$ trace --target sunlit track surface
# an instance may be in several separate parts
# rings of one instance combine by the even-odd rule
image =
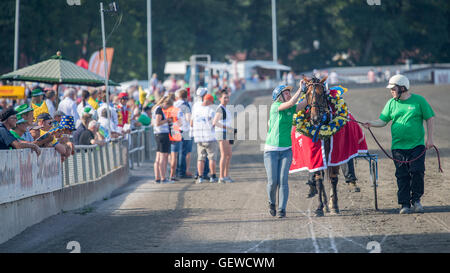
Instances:
[[[24,232],[0,246],[0,252],[70,252],[66,247],[70,241],[78,241],[82,252],[113,252],[214,253],[218,252],[235,253],[305,253],[432,252],[450,252],[450,185],[449,180],[450,131],[448,102],[450,98],[447,88],[431,86],[413,86],[412,91],[425,96],[436,112],[434,142],[440,150],[444,174],[438,173],[436,156],[433,151],[427,152],[425,184],[425,194],[422,200],[425,210],[424,214],[398,215],[397,187],[394,175],[395,169],[393,163],[383,155],[369,135],[367,139],[370,152],[379,154],[378,203],[380,210],[376,212],[373,205],[373,189],[370,181],[368,164],[362,159],[356,163],[356,173],[361,192],[349,192],[341,174],[339,178],[338,190],[341,213],[317,218],[313,215],[318,203],[316,198],[307,199],[306,172],[289,176],[290,193],[287,208],[287,218],[281,219],[269,215],[266,188],[266,176],[261,148],[262,140],[237,141],[233,148],[233,157],[231,161],[231,177],[237,182],[226,184],[194,184],[193,179],[180,181],[173,184],[152,184],[153,164],[144,164],[143,168],[132,171],[132,182],[118,191],[110,199],[101,201],[84,210],[66,212],[48,219]],[[353,115],[359,120],[376,119],[391,94],[384,88],[370,89],[351,89],[344,97]],[[240,99],[243,105],[270,105],[271,100],[268,92],[253,92]],[[390,147],[390,127],[373,130],[387,151]],[[191,166],[195,166],[195,150]],[[327,194],[331,188],[325,183]]]

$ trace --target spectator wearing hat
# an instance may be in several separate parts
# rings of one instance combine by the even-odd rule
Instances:
[[[205,95],[209,94],[208,93],[208,89],[203,87],[199,87],[196,91],[196,97],[193,104],[191,113],[194,113],[196,108],[199,106],[201,106],[204,100]],[[209,161],[207,157],[205,160],[205,166],[203,174],[202,174],[204,178],[208,177],[209,169]],[[190,122],[190,135],[191,139],[194,137],[193,134],[192,122]],[[195,176],[195,179],[198,179],[199,176],[198,171]]]
[[[272,98],[273,102],[270,108],[269,123],[269,128],[265,144],[263,157],[267,176],[267,193],[269,204],[269,214],[276,217],[277,212],[276,208],[277,194],[278,191],[278,216],[283,219],[286,215],[286,209],[289,193],[288,175],[290,166],[292,162],[292,147],[291,134],[293,117],[296,112],[306,107],[307,100],[298,101],[303,91],[306,90],[306,85],[302,79],[297,90],[292,96],[291,93],[293,87],[284,85],[277,86],[272,92]]]
[[[192,115],[191,123],[193,130],[194,141],[197,143],[197,151],[198,155],[197,168],[199,174],[203,174],[205,163],[205,159],[209,158],[209,167],[211,172],[210,183],[217,182],[216,171],[216,157],[218,149],[218,145],[216,140],[213,122],[215,111],[211,106],[214,100],[213,96],[209,94],[205,94],[203,103],[196,107]],[[203,183],[205,178],[200,175],[196,183]]]
[[[29,148],[38,154],[39,156],[41,152],[38,146],[34,144],[22,142],[18,141],[15,136],[11,134],[10,130],[16,127],[17,118],[16,115],[17,112],[12,108],[9,108],[4,110],[0,114],[0,150],[17,149],[24,149]]]
[[[70,136],[76,129],[75,130],[74,118],[71,116],[62,116],[60,121],[59,123],[62,128],[62,132],[63,134],[59,140],[60,143],[65,145],[69,147],[71,151],[70,151],[72,155],[74,154],[75,150],[74,144],[70,140]]]
[[[36,121],[37,116],[38,116],[43,113],[49,113],[48,108],[46,103],[43,99],[44,94],[41,88],[38,87],[38,88],[33,89],[31,93],[32,98],[31,101],[31,105],[34,111],[34,118]]]
[[[38,125],[42,126],[42,130],[45,131],[44,133],[48,132],[52,127],[52,123],[53,119],[48,113],[42,113],[44,114],[40,114],[37,118]]]
[[[399,205],[401,205],[400,214],[407,214],[413,212],[420,213],[424,212],[423,206],[421,205],[420,200],[424,193],[425,151],[433,147],[433,122],[435,114],[433,110],[424,97],[410,92],[410,83],[408,78],[403,75],[399,74],[390,78],[388,86],[385,88],[390,89],[392,97],[386,104],[380,115],[378,120],[368,121],[363,126],[367,128],[372,127],[384,127],[392,120],[391,130],[392,138],[392,155],[395,160],[404,161],[415,160],[409,163],[401,163],[394,161],[396,169],[395,175],[397,179],[398,190],[397,195]],[[425,142],[425,130],[423,124],[426,120],[427,134],[427,138]]]
[[[52,140],[45,146],[48,147],[54,147],[62,156],[66,155],[66,149],[64,146],[60,145],[57,138],[59,133],[60,128],[56,128],[59,126],[54,126],[53,122],[53,118],[48,113],[45,113],[41,114],[37,117],[38,125],[42,127],[40,133],[40,138],[39,140],[47,139],[48,138]]]
[[[69,88],[64,91],[64,99],[59,103],[58,110],[63,112],[64,114],[69,116],[73,116],[75,123],[79,118],[79,116],[77,111],[76,96],[76,92],[74,88]]]
[[[127,103],[129,99],[128,94],[124,92],[121,93],[119,93],[118,97],[119,103],[117,106],[118,123],[118,127],[122,129],[124,128],[126,124],[131,125],[132,115],[131,110],[127,107]]]
[[[34,118],[34,111],[31,107],[26,104],[23,104],[15,107],[15,111],[17,112],[17,116],[19,116],[19,115],[26,121],[26,125],[29,126],[31,126],[33,122]],[[33,142],[34,140],[31,135],[28,129],[26,131],[23,136],[24,140],[29,142]],[[19,117],[18,120],[20,120]]]
[[[41,126],[36,123],[34,123],[29,129],[29,131],[32,137],[35,142],[40,136],[40,131],[42,128],[42,126]],[[47,143],[41,145],[37,144],[40,147],[42,147],[46,145]]]
[[[29,142],[29,140],[26,140],[24,137],[25,132],[27,132],[27,121],[24,119],[18,114],[16,115],[17,119],[16,125],[14,128],[10,129],[11,134],[19,141],[23,142],[25,141]]]

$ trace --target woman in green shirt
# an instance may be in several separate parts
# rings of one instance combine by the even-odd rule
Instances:
[[[306,100],[297,103],[301,94],[306,88],[302,80],[299,88],[293,96],[291,96],[291,91],[294,87],[282,85],[273,90],[272,95],[273,103],[270,110],[269,123],[269,129],[265,145],[264,154],[264,162],[268,179],[267,190],[269,201],[269,212],[272,216],[276,216],[276,192],[279,187],[279,194],[278,215],[281,219],[286,216],[286,207],[289,193],[288,182],[288,176],[290,167],[292,160],[291,135],[293,116],[297,111],[305,108],[307,104]]]

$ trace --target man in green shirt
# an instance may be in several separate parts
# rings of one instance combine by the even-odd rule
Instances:
[[[420,202],[420,199],[424,192],[425,150],[433,147],[433,118],[435,115],[431,107],[423,97],[409,92],[410,85],[408,78],[402,75],[396,75],[390,78],[387,88],[391,90],[392,98],[386,104],[378,120],[365,122],[365,128],[374,127],[384,127],[392,120],[391,130],[392,138],[392,152],[394,160],[406,161],[410,161],[419,157],[417,160],[409,163],[402,163],[395,161],[397,183],[398,187],[398,202],[402,207],[399,214],[414,212],[423,212],[423,208]],[[423,124],[424,119],[426,121],[427,131],[427,139],[425,143],[425,132]]]

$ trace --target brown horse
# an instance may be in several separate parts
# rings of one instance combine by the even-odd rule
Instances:
[[[326,77],[320,80],[314,77],[311,79],[304,77],[303,80],[305,81],[307,89],[306,94],[306,98],[310,109],[309,113],[311,122],[314,126],[318,126],[320,124],[328,124],[332,118],[332,114],[325,85]],[[327,204],[327,197],[323,183],[324,177],[324,171],[316,171],[312,177],[313,183],[311,186],[310,197],[311,197],[318,193],[319,204],[315,214],[318,216],[324,216],[324,207],[328,213],[329,212],[329,208]],[[331,212],[334,214],[339,214],[337,189],[339,169],[339,166],[330,166],[326,169],[331,186],[330,201]],[[326,158],[329,158],[330,148],[330,138],[324,141]]]

